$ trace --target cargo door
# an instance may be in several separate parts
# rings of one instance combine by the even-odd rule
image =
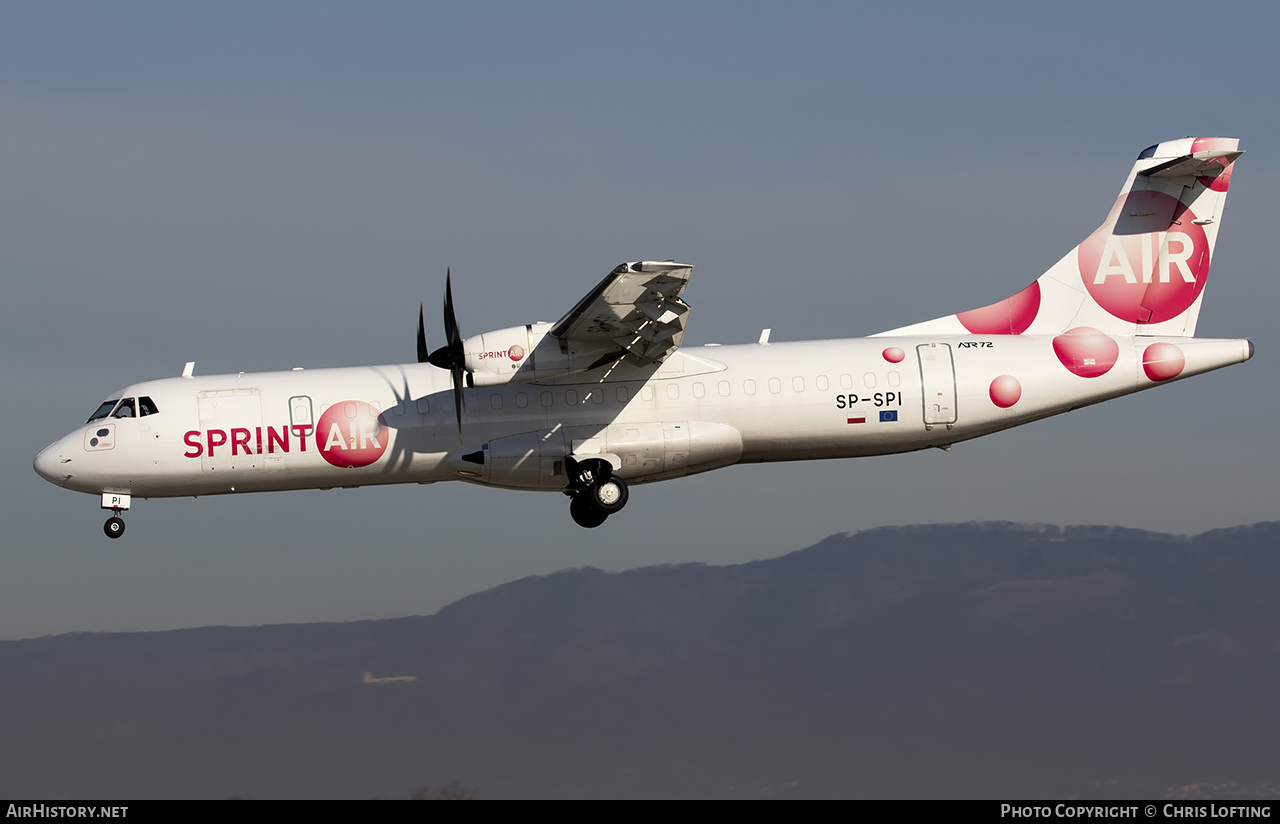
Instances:
[[[262,416],[260,395],[256,387],[205,391],[198,395],[200,426],[204,435],[206,448],[202,457],[202,469],[206,472],[228,472],[234,470],[256,470],[262,466]]]

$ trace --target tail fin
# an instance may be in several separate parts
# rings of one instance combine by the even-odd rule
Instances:
[[[1194,336],[1234,160],[1241,155],[1236,138],[1184,138],[1151,146],[1140,154],[1105,222],[1029,287],[999,303],[880,334],[1059,334],[1081,326],[1116,335]]]

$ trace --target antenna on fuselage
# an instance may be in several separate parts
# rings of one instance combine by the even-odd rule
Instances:
[[[185,363],[181,376],[189,379],[193,377],[195,361]]]

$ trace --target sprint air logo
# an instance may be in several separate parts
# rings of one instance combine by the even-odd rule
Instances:
[[[367,466],[377,461],[384,454],[389,436],[385,423],[376,410],[368,404],[360,401],[345,401],[334,404],[321,415],[316,427],[316,444],[323,458],[332,465],[345,468]]]
[[[339,468],[357,468],[374,464],[385,452],[391,434],[382,417],[370,404],[360,401],[343,401],[326,408],[315,426],[304,425],[198,430],[185,432],[183,442],[189,448],[183,453],[186,458],[212,457],[216,454],[241,455],[307,452],[308,440],[313,440],[316,449],[326,462]]]
[[[523,359],[525,355],[525,351],[523,347],[519,345],[512,345],[508,350],[502,351],[483,351],[476,354],[477,360],[500,359],[508,359],[514,362],[518,362]]]
[[[1116,202],[1114,224],[1110,220],[1080,245],[1078,259],[1080,274],[1086,288],[1097,303],[1110,314],[1124,321],[1147,324],[1167,321],[1184,313],[1203,291],[1210,264],[1209,245],[1203,228],[1195,223],[1196,216],[1175,198],[1161,192],[1137,191]]]

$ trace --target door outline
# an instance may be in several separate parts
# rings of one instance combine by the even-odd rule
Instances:
[[[954,362],[950,345],[942,342],[917,345],[918,360],[921,372],[922,402],[922,416],[927,431],[942,423],[949,429],[953,428],[957,419],[956,401],[957,389]]]

